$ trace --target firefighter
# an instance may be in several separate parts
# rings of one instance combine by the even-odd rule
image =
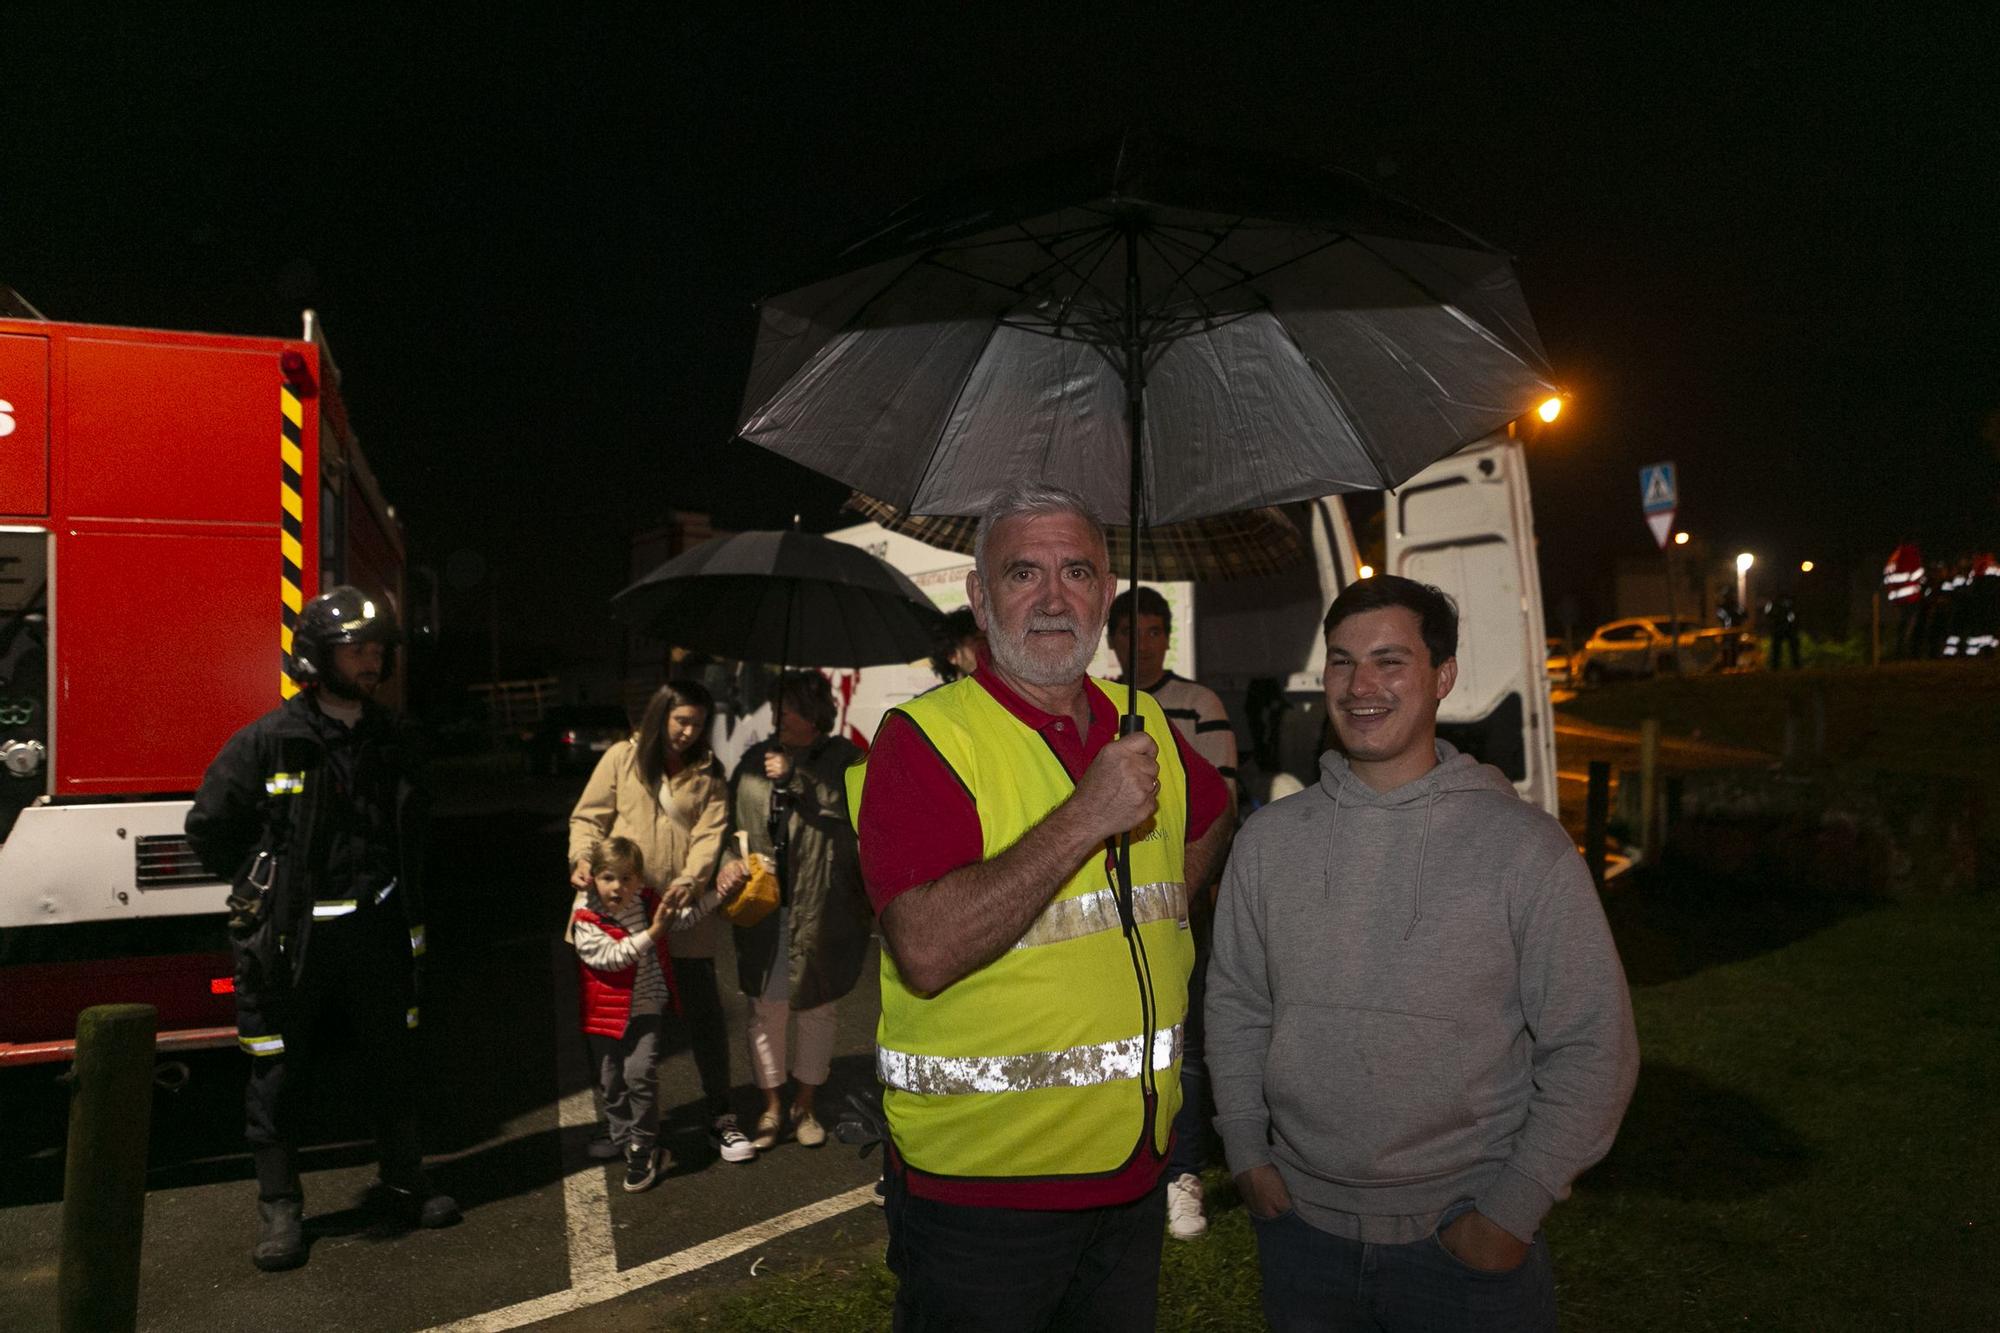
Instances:
[[[408,730],[372,697],[393,672],[399,634],[390,609],[343,585],[308,602],[299,618],[286,671],[300,688],[292,698],[231,736],[206,773],[186,822],[187,837],[208,871],[228,881],[239,1043],[252,1059],[246,1095],[246,1122],[259,1190],[260,1229],[252,1261],[266,1272],[298,1267],[308,1257],[302,1234],[303,1193],[295,1162],[310,1083],[329,1027],[344,1024],[354,1040],[377,1131],[380,1177],[369,1204],[407,1226],[442,1227],[459,1220],[456,1202],[432,1191],[422,1172],[417,1119],[418,964],[424,949],[421,874],[424,815]]]

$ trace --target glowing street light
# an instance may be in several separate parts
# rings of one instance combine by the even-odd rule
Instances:
[[[1673,540],[1676,545],[1684,545],[1688,544],[1690,537],[1689,533],[1685,531],[1679,531],[1674,534]]]
[[[1540,403],[1535,411],[1537,415],[1544,423],[1552,423],[1560,415],[1562,408],[1562,402],[1559,397],[1551,396]]]
[[[1368,564],[1363,564],[1359,566],[1358,574],[1359,578],[1364,579],[1372,578],[1376,572],[1373,566]]]
[[[1747,551],[1738,554],[1735,558],[1735,565],[1737,572],[1737,605],[1747,611],[1748,606],[1747,587],[1747,576],[1755,561],[1754,555]]]
[[[1809,573],[1813,571],[1815,567],[1815,562],[1809,559],[1801,562],[1799,570],[1803,573]]]

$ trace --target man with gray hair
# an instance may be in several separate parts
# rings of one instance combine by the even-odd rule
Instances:
[[[981,519],[967,593],[989,652],[974,673],[893,709],[879,730],[855,802],[863,872],[884,935],[877,1059],[891,1135],[887,1205],[890,1266],[899,1278],[896,1326],[904,1330],[1152,1329],[1166,1201],[1162,1177],[1179,1097],[1179,1053],[1192,957],[1186,885],[1203,883],[1228,830],[1226,789],[1215,769],[1187,746],[1150,696],[1139,696],[1144,731],[1121,737],[1111,687],[1086,675],[1115,590],[1102,525],[1076,494],[1029,483],[1000,494]],[[1130,834],[1131,898],[1115,889],[1112,848]]]

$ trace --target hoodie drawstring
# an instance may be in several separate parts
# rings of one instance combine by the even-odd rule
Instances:
[[[1424,809],[1424,821],[1420,838],[1419,857],[1413,895],[1413,915],[1403,937],[1404,942],[1409,940],[1423,916],[1422,886],[1432,810],[1439,794],[1433,782]]]

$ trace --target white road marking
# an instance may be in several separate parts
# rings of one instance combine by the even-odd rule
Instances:
[[[586,1159],[580,1170],[572,1165],[563,1178],[563,1198],[568,1245],[570,1283],[572,1288],[593,1285],[616,1273],[616,1254],[610,1219],[604,1164]],[[562,1131],[595,1124],[599,1118],[592,1087],[587,1086],[562,1098],[559,1104],[559,1125]]]
[[[426,1333],[499,1333],[558,1315],[604,1303],[721,1261],[805,1227],[832,1218],[873,1201],[876,1186],[873,1182],[690,1248],[626,1270],[609,1272],[590,1282],[430,1330]]]

